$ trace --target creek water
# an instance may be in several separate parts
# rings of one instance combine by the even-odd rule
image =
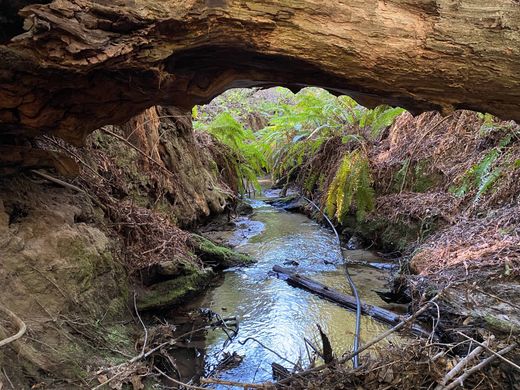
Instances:
[[[295,268],[300,273],[346,293],[350,293],[350,288],[346,279],[344,265],[333,233],[301,214],[285,212],[266,203],[265,198],[250,200],[254,212],[251,216],[240,218],[236,223],[236,229],[229,233],[226,240],[234,245],[236,250],[250,255],[258,261],[252,266],[227,270],[219,285],[209,290],[201,297],[192,303],[189,308],[208,308],[223,316],[237,316],[240,325],[237,335],[230,343],[224,331],[211,331],[204,337],[203,348],[190,358],[199,361],[191,366],[204,367],[205,374],[212,372],[226,353],[235,353],[243,357],[242,361],[233,367],[212,374],[223,380],[255,383],[272,380],[272,361],[291,369],[292,365],[288,361],[305,365],[309,363],[304,337],[310,340],[317,346],[321,346],[317,323],[329,337],[336,356],[351,350],[355,326],[355,314],[304,290],[291,286],[271,273],[272,267],[277,264]],[[386,290],[388,272],[364,266],[348,266],[363,301],[390,309],[373,290]],[[387,327],[363,315],[361,326],[361,344],[383,332]],[[356,260],[382,261],[365,251],[345,251],[346,256]],[[267,191],[267,197],[277,195]],[[395,338],[384,342],[396,342]]]

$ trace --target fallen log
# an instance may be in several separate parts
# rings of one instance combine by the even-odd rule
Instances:
[[[349,295],[344,294],[321,283],[301,275],[293,270],[275,265],[272,270],[278,274],[283,276],[286,281],[290,284],[297,287],[302,288],[319,296],[327,299],[349,310],[356,311],[356,301],[354,297]],[[404,317],[385,309],[362,302],[361,313],[369,316],[378,321],[389,325],[394,326],[403,321]],[[412,333],[422,337],[428,337],[432,333],[415,322],[409,329]]]

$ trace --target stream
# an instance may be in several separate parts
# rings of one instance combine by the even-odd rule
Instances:
[[[224,237],[237,251],[249,254],[258,261],[250,267],[229,269],[225,272],[219,285],[206,291],[203,295],[182,309],[186,312],[200,308],[208,308],[224,317],[236,316],[239,322],[239,330],[237,336],[229,342],[226,333],[220,330],[208,332],[196,351],[186,352],[182,357],[186,366],[181,372],[187,379],[210,374],[224,380],[253,383],[258,382],[272,381],[271,363],[276,362],[291,370],[293,366],[288,361],[307,366],[309,361],[304,338],[312,341],[315,346],[322,346],[316,324],[319,324],[330,340],[336,357],[352,349],[355,324],[355,314],[299,288],[295,288],[273,275],[271,270],[274,265],[293,267],[303,274],[345,293],[350,294],[350,288],[346,279],[344,265],[333,233],[302,214],[287,212],[276,208],[265,202],[266,198],[277,196],[277,191],[267,190],[262,197],[249,201],[254,210],[252,215],[236,219],[236,228]],[[373,290],[387,290],[388,271],[360,265],[350,265],[349,269],[363,301],[395,311],[397,306],[385,304]],[[362,316],[360,345],[386,330],[386,326],[377,322],[366,316]],[[346,257],[353,260],[371,261],[380,263],[385,261],[368,251],[356,250],[351,251],[345,250]],[[234,365],[216,372],[215,368],[225,355],[234,353],[240,355]],[[399,335],[384,342],[395,342]]]

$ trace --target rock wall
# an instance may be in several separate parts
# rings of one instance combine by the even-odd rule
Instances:
[[[109,346],[111,335],[122,338],[117,343],[127,344],[126,331],[115,323],[127,315],[126,307],[128,283],[124,269],[113,257],[114,241],[97,226],[79,221],[93,216],[94,210],[89,200],[69,190],[23,178],[2,179],[0,194],[0,301],[26,323],[28,329],[24,337],[0,349],[0,364],[6,371],[17,388],[27,388],[36,383],[42,374],[61,373],[55,377],[79,381],[87,375],[88,365],[96,362],[96,354],[102,356],[108,353],[97,348],[104,343]],[[14,334],[7,318],[0,320],[0,339]]]

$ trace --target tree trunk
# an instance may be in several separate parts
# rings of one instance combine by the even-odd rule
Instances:
[[[79,145],[90,131],[106,124],[121,123],[146,108],[156,104],[174,105],[185,108],[206,102],[229,87],[284,85],[296,89],[306,85],[320,86],[339,94],[349,94],[365,105],[384,103],[403,106],[415,112],[436,109],[448,112],[455,108],[466,108],[489,112],[505,118],[520,120],[520,5],[517,0],[353,0],[343,2],[328,0],[131,0],[55,0],[49,4],[29,5],[21,10],[25,31],[11,9],[0,20],[0,92],[0,138],[29,137],[50,132]],[[25,0],[12,3],[23,5],[31,2]]]

